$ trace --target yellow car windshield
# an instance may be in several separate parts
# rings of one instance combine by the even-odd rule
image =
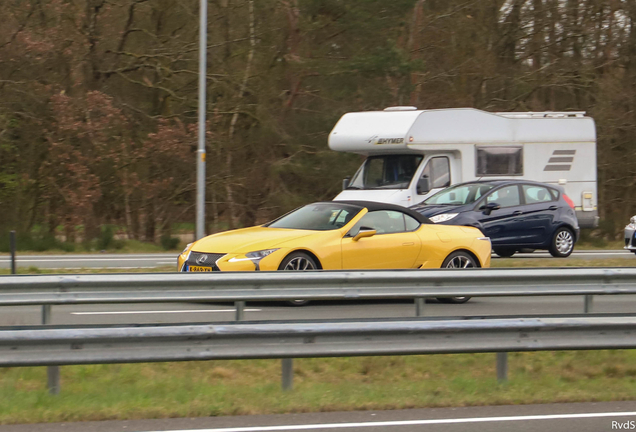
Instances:
[[[350,205],[341,204],[335,203],[319,203],[307,205],[293,211],[270,223],[264,226],[272,228],[279,228],[324,231],[338,229],[344,226],[352,220],[354,216],[360,212],[362,208]]]

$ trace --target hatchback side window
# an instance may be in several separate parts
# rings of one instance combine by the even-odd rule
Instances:
[[[361,227],[368,227],[376,230],[377,234],[397,233],[406,231],[404,214],[396,211],[379,210],[370,212],[363,216],[359,222],[351,229],[351,234],[354,235],[359,231]]]
[[[548,189],[544,187],[532,185],[523,185],[522,187],[524,192],[525,202],[528,204],[532,204],[553,201],[553,197]]]
[[[520,200],[519,189],[517,185],[510,185],[497,190],[493,192],[486,197],[486,204],[495,203],[499,204],[502,208],[516,206],[520,205]]]

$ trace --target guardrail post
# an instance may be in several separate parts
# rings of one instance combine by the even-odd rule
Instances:
[[[11,274],[16,274],[16,232],[17,231],[14,230],[10,231],[10,241],[11,261]]]
[[[282,389],[285,391],[291,390],[293,387],[293,359],[289,358],[281,359],[282,381]],[[244,315],[245,301],[236,301],[235,304],[236,313],[235,314],[235,320],[240,321],[244,320]]]
[[[500,382],[506,382],[508,379],[508,352],[498,352],[496,354],[496,358],[497,380]]]
[[[240,321],[244,320],[244,315],[245,301],[236,301],[235,304],[235,319],[236,321]]]
[[[292,390],[293,386],[293,358],[285,358],[281,360],[282,372],[282,387],[283,391],[287,391]]]
[[[415,302],[416,316],[420,317],[424,315],[424,309],[425,299],[420,297],[419,298],[415,298]]]
[[[47,366],[47,387],[50,394],[55,395],[60,394],[60,371],[59,366]],[[52,318],[51,320],[52,310],[51,305],[42,305],[42,324],[46,325],[51,324]]]
[[[585,295],[584,306],[584,313],[592,313],[593,305],[593,295]]]
[[[500,382],[506,382],[508,379],[508,352],[496,352],[497,367],[496,365],[497,371],[497,380]]]

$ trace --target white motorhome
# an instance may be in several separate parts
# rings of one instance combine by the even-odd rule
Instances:
[[[561,185],[574,203],[580,227],[593,227],[598,224],[597,207],[596,133],[594,121],[583,112],[506,112],[492,113],[470,108],[418,110],[414,107],[391,107],[381,111],[347,113],[342,116],[329,135],[329,146],[332,150],[357,153],[367,158],[350,181],[345,182],[345,189],[334,199],[339,200],[366,200],[399,204],[407,207],[417,204],[448,185],[474,180],[506,178],[525,179]]]

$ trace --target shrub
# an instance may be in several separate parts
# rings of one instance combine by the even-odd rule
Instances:
[[[34,251],[41,252],[53,249],[58,249],[70,252],[75,251],[75,246],[73,243],[63,242],[57,239],[53,234],[47,233],[41,233],[36,232],[32,233],[17,233],[16,246],[17,251]],[[10,235],[8,231],[4,233],[0,233],[0,252],[10,252]]]
[[[98,237],[97,246],[97,250],[105,250],[113,245],[114,235],[114,231],[112,225],[102,225],[99,238]]]
[[[179,245],[180,239],[176,237],[173,237],[167,234],[165,234],[161,236],[160,241],[162,247],[166,250],[172,250],[177,249],[178,245]]]

